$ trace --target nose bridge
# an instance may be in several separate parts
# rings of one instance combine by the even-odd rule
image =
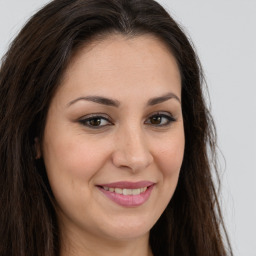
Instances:
[[[124,131],[123,137],[125,141],[124,144],[125,150],[128,156],[133,157],[131,158],[141,157],[146,153],[147,149],[145,138],[145,136],[141,130],[140,128],[132,126],[133,127],[130,127]]]
[[[136,125],[127,125],[119,129],[118,133],[118,137],[116,141],[116,150],[114,154],[114,163],[119,167],[127,167],[134,171],[146,168],[153,160],[148,144],[145,133],[140,125]]]

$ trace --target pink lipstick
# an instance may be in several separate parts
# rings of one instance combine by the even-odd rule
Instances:
[[[131,182],[125,181],[121,181],[123,182],[117,182],[105,184],[101,184],[97,186],[103,194],[109,198],[109,199],[122,206],[129,207],[134,207],[139,206],[145,203],[149,198],[152,191],[154,187],[155,183],[148,181]]]

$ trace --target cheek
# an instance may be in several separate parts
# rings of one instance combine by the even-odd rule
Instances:
[[[182,163],[184,154],[184,146],[185,144],[184,137],[183,133],[178,134],[178,135],[166,140],[162,143],[161,144],[157,151],[157,161],[161,170],[162,174],[166,177],[170,176],[171,177],[175,176],[178,177]]]
[[[59,139],[57,138],[50,142],[46,144],[45,151],[45,158],[46,162],[48,171],[54,170],[59,173],[72,176],[75,178],[77,176],[80,178],[88,178],[94,174],[100,167],[106,159],[107,152],[106,147],[102,147],[98,144],[92,143],[88,139],[84,143],[81,135],[81,138],[75,139],[76,138],[70,139],[71,138],[63,139]]]
[[[45,141],[44,154],[44,158],[48,177],[53,193],[61,206],[64,207],[66,201],[72,204],[78,204],[79,208],[79,202],[75,202],[73,196],[74,194],[81,195],[86,195],[90,196],[90,189],[93,185],[93,179],[96,174],[99,173],[107,158],[106,144],[105,147],[86,139],[86,142],[84,142],[83,136],[63,136],[60,133],[59,136],[51,137],[51,139]]]
[[[157,149],[155,156],[155,162],[157,165],[159,182],[156,188],[156,197],[162,199],[158,201],[158,206],[160,206],[156,209],[155,216],[157,220],[165,209],[173,196],[174,193],[177,186],[178,181],[184,153],[184,138],[183,133],[180,133],[180,136],[171,136],[162,141],[156,149]]]
[[[184,134],[182,130],[174,135],[162,142],[160,147],[158,149],[157,160],[160,177],[161,182],[160,182],[158,187],[162,194],[163,194],[162,199],[162,212],[171,199],[173,195],[177,185],[184,154],[184,143],[185,145]]]
[[[47,173],[51,188],[58,204],[63,211],[72,215],[72,209],[76,209],[78,214],[84,211],[84,205],[89,205],[91,196],[91,190],[93,183],[94,176],[98,174],[107,159],[107,154],[106,145],[104,147],[96,143],[92,143],[87,138],[85,144],[81,135],[80,138],[59,136],[55,138],[51,137],[51,140],[45,141],[44,154],[44,159]]]

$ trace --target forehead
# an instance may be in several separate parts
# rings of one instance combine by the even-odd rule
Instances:
[[[76,53],[73,57],[64,75],[63,83],[61,87],[65,87],[69,89],[69,95],[78,90],[90,92],[91,90],[96,93],[112,94],[118,91],[129,92],[132,88],[137,87],[146,91],[150,90],[157,94],[162,94],[159,90],[163,89],[160,85],[170,86],[175,87],[176,92],[181,90],[181,81],[178,66],[174,57],[166,45],[159,39],[151,35],[144,35],[131,37],[115,34],[100,40],[95,40],[81,48]]]

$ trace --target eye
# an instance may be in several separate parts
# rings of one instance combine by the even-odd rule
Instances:
[[[96,116],[92,116],[84,117],[78,121],[80,122],[79,123],[90,128],[94,129],[98,129],[112,124],[108,118],[98,115]]]
[[[163,126],[167,126],[171,124],[173,122],[177,120],[170,114],[168,113],[158,113],[149,117],[145,122],[145,124],[153,125],[154,126],[158,126],[162,127]]]

